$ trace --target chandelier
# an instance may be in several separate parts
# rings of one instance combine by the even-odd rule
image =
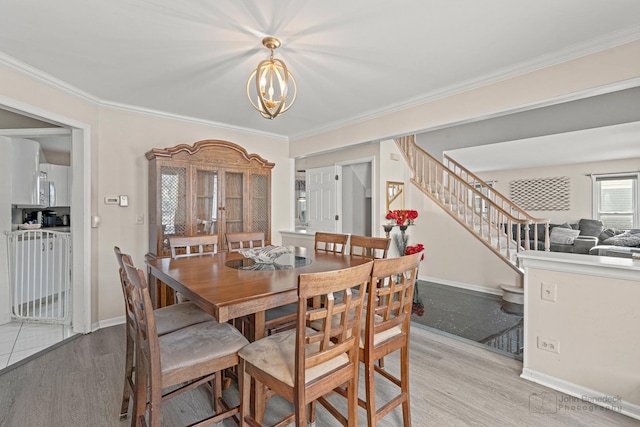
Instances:
[[[262,40],[262,44],[271,51],[270,59],[259,62],[257,67],[251,74],[248,79],[246,88],[247,96],[252,105],[264,118],[273,119],[285,112],[292,106],[295,101],[297,93],[297,89],[295,80],[283,61],[278,59],[274,59],[273,54],[274,49],[280,47],[281,43],[276,37],[267,37]]]

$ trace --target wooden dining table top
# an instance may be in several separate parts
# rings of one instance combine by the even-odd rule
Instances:
[[[262,313],[262,318],[265,310],[296,302],[297,296],[298,276],[301,274],[337,270],[366,263],[366,259],[311,250],[301,247],[292,247],[293,255],[310,259],[311,263],[303,266],[280,270],[245,270],[227,266],[230,261],[243,262],[244,256],[237,252],[223,252],[213,255],[203,255],[173,259],[169,258],[160,258],[147,261],[151,275],[162,281],[188,298],[222,323],[242,316]]]

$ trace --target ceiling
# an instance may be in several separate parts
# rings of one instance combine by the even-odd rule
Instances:
[[[270,1],[228,0],[179,2],[172,0],[58,0],[52,3],[32,0],[4,0],[0,20],[0,61],[23,63],[100,102],[194,118],[256,132],[279,135],[292,140],[420,103],[438,96],[532,70],[640,38],[640,2],[636,0],[482,0],[430,0],[393,2],[377,0]],[[268,50],[261,46],[263,36],[277,36],[283,43],[274,56],[284,60],[298,83],[298,98],[291,110],[275,120],[264,119],[250,105],[245,94],[247,77],[260,61],[268,57]]]

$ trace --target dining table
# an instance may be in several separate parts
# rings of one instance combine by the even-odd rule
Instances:
[[[252,324],[252,335],[249,340],[257,340],[264,336],[265,310],[297,302],[298,278],[300,274],[337,270],[366,263],[367,259],[323,252],[301,247],[288,247],[288,251],[275,260],[274,266],[262,265],[238,252],[220,252],[214,255],[202,255],[178,258],[158,258],[147,261],[150,276],[155,277],[187,298],[221,322],[225,322],[250,315]]]
[[[147,260],[151,284],[154,277],[180,293],[221,322],[225,322],[248,316],[251,322],[249,341],[261,339],[265,334],[265,314],[266,310],[297,302],[298,278],[300,274],[333,271],[363,264],[370,261],[366,258],[317,251],[302,247],[287,247],[287,252],[276,259],[272,264],[262,264],[238,252],[220,252],[213,255],[201,255],[177,258],[160,258]],[[257,408],[265,407],[259,401],[265,400],[265,389],[258,392],[252,383],[252,412],[257,420],[262,420],[264,415],[256,413]]]

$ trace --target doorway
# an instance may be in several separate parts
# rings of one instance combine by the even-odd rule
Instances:
[[[373,187],[373,158],[366,158],[340,162],[331,166],[309,169],[305,170],[305,189],[306,225],[308,230],[353,234],[371,236],[375,203]]]
[[[90,125],[4,97],[0,97],[0,111],[29,120],[38,120],[52,125],[49,129],[42,127],[32,128],[24,124],[15,129],[9,129],[6,123],[0,133],[7,136],[36,137],[44,135],[48,132],[59,133],[63,130],[70,136],[71,200],[70,216],[73,220],[71,225],[72,264],[71,271],[72,303],[71,320],[74,333],[87,333],[91,331],[91,259],[90,222]],[[7,319],[10,308],[9,303],[0,307],[0,319]],[[8,260],[5,255],[0,261],[1,270],[8,271]],[[2,294],[8,294],[9,284],[0,283],[3,288]],[[6,226],[11,227],[9,222]]]

